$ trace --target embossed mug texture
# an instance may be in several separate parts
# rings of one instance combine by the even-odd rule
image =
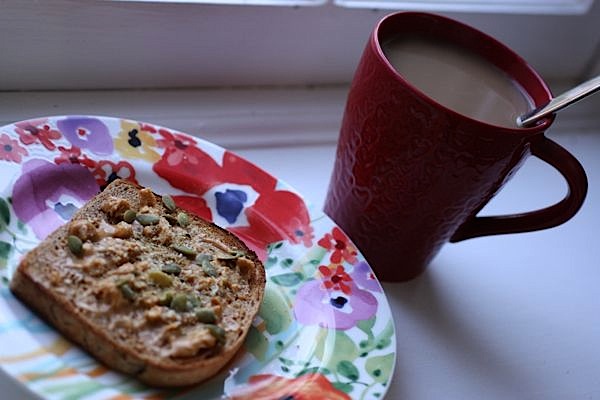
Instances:
[[[587,176],[578,161],[564,149],[543,135],[553,121],[551,117],[530,128],[514,128],[499,126],[469,118],[441,105],[411,85],[394,69],[384,55],[380,44],[392,36],[421,34],[449,42],[485,58],[510,76],[526,91],[536,106],[546,103],[551,97],[549,89],[536,72],[521,58],[505,46],[487,35],[459,22],[443,17],[425,13],[404,12],[390,15],[381,20],[374,30],[360,60],[349,92],[341,128],[334,168],[324,209],[345,231],[363,253],[380,279],[386,281],[401,281],[410,279],[420,274],[444,244],[478,236],[539,230],[559,225],[572,217],[582,205],[587,191]],[[552,206],[528,213],[495,217],[478,217],[477,213],[497,193],[529,155],[537,156],[558,170],[566,179],[569,189],[564,199]]]

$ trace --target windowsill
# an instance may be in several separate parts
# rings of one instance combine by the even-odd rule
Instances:
[[[53,115],[98,115],[122,117],[167,127],[199,137],[248,157],[253,162],[296,187],[315,206],[322,205],[331,169],[348,87],[340,85],[320,87],[281,87],[167,90],[62,91],[0,92],[0,126],[27,119]],[[552,137],[577,132],[600,132],[600,95],[596,95],[571,108],[563,110],[548,135]],[[569,87],[569,83],[551,83],[555,93],[559,93]],[[279,155],[283,152],[287,153],[285,159]]]
[[[345,84],[315,87],[305,87],[299,86],[246,88],[198,89],[56,91],[0,92],[0,126],[21,120],[44,116],[74,114],[115,116],[153,123],[194,135],[230,149],[331,144],[336,142],[348,88]],[[595,95],[568,109],[561,111],[550,133],[566,131],[598,130],[600,123],[600,95]],[[569,82],[550,83],[554,93],[558,94],[573,85]]]
[[[337,140],[337,132],[347,91],[346,86],[332,86],[321,88],[282,87],[274,88],[200,89],[188,90],[145,90],[0,92],[0,126],[21,120],[40,116],[74,114],[114,116],[152,123],[194,135],[230,149],[333,143]]]

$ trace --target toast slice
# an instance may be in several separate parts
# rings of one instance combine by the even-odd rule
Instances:
[[[171,197],[155,195],[151,190],[118,179],[83,206],[68,223],[56,230],[22,259],[11,281],[10,287],[14,294],[38,313],[62,333],[111,368],[134,376],[144,383],[154,386],[181,386],[200,382],[216,374],[235,354],[241,346],[261,303],[265,285],[265,270],[255,253],[233,234],[209,222],[187,213],[175,206]]]

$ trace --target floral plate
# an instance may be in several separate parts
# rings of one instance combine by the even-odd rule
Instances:
[[[0,128],[0,369],[42,398],[57,399],[201,398],[206,399],[375,399],[384,397],[395,363],[396,348],[393,321],[385,295],[369,266],[343,232],[326,216],[306,204],[298,193],[251,163],[220,147],[188,135],[145,123],[116,118],[81,116],[59,116],[20,122]],[[263,260],[267,275],[267,286],[263,303],[242,350],[228,367],[211,380],[196,387],[168,391],[149,388],[133,379],[110,370],[67,341],[19,302],[9,291],[9,282],[21,256],[71,217],[74,211],[109,183],[119,177],[150,187],[158,193],[170,193],[179,206],[229,229],[245,241]]]

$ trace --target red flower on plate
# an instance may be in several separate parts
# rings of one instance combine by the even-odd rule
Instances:
[[[323,285],[326,289],[333,290],[338,290],[342,292],[347,295],[351,295],[351,288],[348,284],[352,282],[352,277],[347,273],[342,265],[332,266],[333,267],[320,266],[319,271],[323,277]]]
[[[268,244],[284,240],[297,244],[301,243],[308,247],[312,244],[313,232],[310,222],[308,211],[303,200],[293,192],[282,190],[261,192],[254,205],[244,210],[250,225],[238,227],[234,226],[229,229],[249,242],[260,248],[260,252],[264,252]]]
[[[0,160],[11,161],[11,162],[20,163],[23,156],[27,156],[28,154],[27,150],[19,145],[18,141],[5,134],[0,135]]]
[[[344,260],[352,264],[356,263],[357,250],[342,230],[337,227],[334,227],[331,233],[328,233],[318,241],[318,245],[328,250],[333,250],[329,260],[333,263],[338,264]]]
[[[214,221],[217,216],[227,221],[226,228],[235,233],[264,260],[268,244],[286,239],[294,243],[301,243],[308,247],[312,244],[313,234],[308,211],[302,198],[291,191],[277,188],[277,179],[254,165],[232,153],[215,148],[212,155],[196,146],[194,139],[160,129],[159,134],[164,138],[156,140],[158,145],[166,149],[161,159],[153,165],[153,170],[174,187],[194,195],[178,196],[174,197],[178,204],[189,211]]]
[[[313,236],[313,229],[310,223],[310,217],[303,199],[292,191],[277,188],[277,179],[248,161],[230,152],[224,152],[221,181],[251,186],[260,195],[255,203],[244,211],[250,226],[233,226],[228,229],[244,239],[262,257],[266,257],[266,249],[268,244],[283,240],[287,240],[295,244],[302,244],[308,247],[312,244]]]
[[[47,119],[36,119],[34,120],[25,121],[14,124],[16,125],[15,131],[19,136],[20,140],[23,144],[28,145],[38,142],[42,144],[47,150],[55,150],[56,146],[52,141],[61,138],[62,134],[58,130],[50,128],[50,125],[46,124]]]
[[[88,156],[82,153],[80,148],[76,146],[72,146],[68,148],[62,146],[58,146],[58,150],[60,151],[60,155],[54,159],[55,164],[69,163],[74,164],[79,164],[91,169],[95,168],[97,162],[87,157]]]
[[[120,161],[117,163],[107,160],[103,160],[98,162],[92,172],[96,181],[102,190],[110,183],[117,179],[124,179],[137,184],[134,167],[129,163],[125,161]]]
[[[168,180],[171,185],[189,193],[201,195],[214,185],[222,182],[220,174],[221,168],[210,155],[198,148],[194,139],[186,135],[173,133],[165,129],[159,129],[158,132],[162,138],[156,140],[158,147],[165,149],[160,159],[153,166],[153,170],[160,176]]]
[[[350,400],[350,397],[345,393],[335,388],[327,379],[324,375],[317,373],[308,373],[295,378],[289,378],[268,374],[255,375],[250,377],[247,385],[236,390],[228,397],[232,400],[269,400],[282,399],[305,400]]]
[[[187,162],[193,165],[198,165],[199,159],[191,152],[186,151],[191,147],[195,147],[196,142],[194,139],[188,136],[172,133],[165,129],[159,129],[158,133],[162,136],[162,139],[157,139],[156,144],[161,148],[165,149],[165,155],[163,156],[170,166],[175,166]]]
[[[198,216],[207,220],[212,221],[212,216],[210,208],[207,207],[206,202],[203,198],[199,197],[182,195],[174,195],[172,196],[177,206],[178,206]]]

